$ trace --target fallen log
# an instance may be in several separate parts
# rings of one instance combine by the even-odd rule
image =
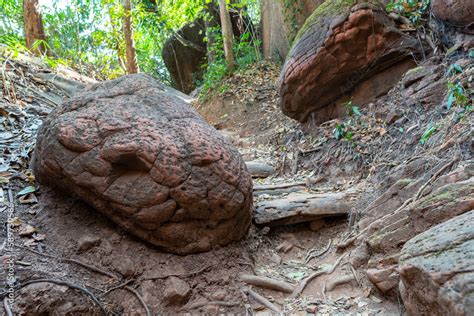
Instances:
[[[287,282],[273,279],[268,277],[263,276],[247,275],[241,275],[241,280],[247,284],[274,290],[290,293],[292,293],[294,289],[293,285]]]
[[[352,205],[351,201],[355,196],[354,192],[342,192],[340,193],[327,193],[323,194],[301,193],[292,193],[283,198],[279,199],[263,201],[257,204],[256,210],[254,218],[257,225],[264,225],[271,226],[291,224],[312,221],[320,218],[347,215],[350,211]]]
[[[254,161],[248,161],[250,162],[246,162],[246,165],[248,170],[253,178],[264,178],[268,177],[274,173],[274,168],[270,165],[262,162]]]

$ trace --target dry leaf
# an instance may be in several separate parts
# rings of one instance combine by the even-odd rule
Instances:
[[[10,219],[9,218],[8,223],[14,227],[17,227],[21,225],[21,219],[19,217],[15,217]]]
[[[35,227],[34,227],[28,224],[21,228],[19,232],[19,236],[28,236],[38,231],[37,230]]]
[[[29,240],[25,241],[23,245],[27,247],[39,245],[38,244],[34,239],[27,239]]]
[[[27,194],[29,195],[21,196],[19,199],[20,204],[29,204],[38,203],[38,200],[34,194]]]
[[[34,240],[37,241],[41,241],[45,239],[46,237],[46,235],[44,234],[34,234],[33,237]]]

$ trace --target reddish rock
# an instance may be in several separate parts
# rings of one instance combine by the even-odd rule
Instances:
[[[474,211],[470,211],[434,227],[418,235],[407,242],[402,249],[399,269],[401,278],[400,291],[404,304],[409,315],[474,315],[474,274],[473,270],[474,264]]]
[[[398,286],[399,280],[399,275],[396,270],[396,266],[393,266],[385,268],[375,268],[366,270],[366,274],[369,280],[376,285],[379,290],[385,293],[393,289]]]
[[[252,187],[251,178],[238,151],[202,119],[192,107],[181,99],[178,94],[145,75],[133,75],[94,85],[57,108],[45,121],[39,132],[33,166],[37,178],[41,183],[57,187],[81,198],[131,233],[167,251],[183,254],[210,250],[214,245],[224,245],[242,238],[246,233],[250,224],[252,207]]]
[[[431,3],[432,11],[436,17],[443,21],[455,26],[462,27],[472,26],[474,23],[474,1],[470,0],[432,0]]]
[[[163,302],[166,305],[179,305],[185,303],[189,298],[191,290],[188,284],[184,281],[176,277],[169,277],[166,282],[164,291]]]
[[[339,112],[334,102],[343,97],[349,97],[358,84],[366,82],[357,95],[363,96],[365,91],[372,91],[375,95],[367,96],[367,100],[360,98],[359,103],[369,100],[388,91],[407,68],[391,70],[387,73],[397,75],[389,77],[389,82],[375,81],[367,82],[367,79],[395,65],[407,65],[406,58],[420,50],[418,41],[399,31],[378,1],[357,5],[358,1],[336,0],[338,1],[327,1],[317,8],[300,31],[283,67],[280,80],[280,93],[282,110],[287,115],[302,122],[306,121],[311,114],[316,122],[336,116]]]

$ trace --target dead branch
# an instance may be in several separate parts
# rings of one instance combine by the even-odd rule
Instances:
[[[152,316],[152,314],[143,298],[138,291],[133,288],[129,286],[125,286],[125,289],[129,291],[135,295],[140,302],[143,307],[145,311],[146,316]]]
[[[275,184],[271,185],[255,185],[253,188],[254,191],[265,190],[271,190],[287,188],[297,186],[305,186],[306,184],[305,180],[300,182],[288,183]]]
[[[127,281],[122,283],[118,285],[114,286],[110,288],[100,295],[101,297],[105,296],[111,292],[115,290],[120,289],[126,286],[134,281],[135,280],[129,280]]]
[[[308,252],[305,258],[305,264],[308,264],[310,260],[319,257],[327,252],[330,248],[332,244],[332,239],[330,239],[327,246],[321,251],[318,253],[314,254],[314,252],[317,250],[313,248],[309,251]]]
[[[252,285],[265,288],[283,292],[292,293],[294,289],[293,285],[287,282],[273,279],[268,277],[263,276],[247,275],[241,275],[241,280],[246,283]]]
[[[217,306],[228,307],[238,306],[241,303],[234,301],[229,302],[225,301],[198,301],[185,308],[185,310],[183,307],[182,311],[189,311],[195,309],[201,308],[201,307],[213,305]]]
[[[309,283],[310,282],[315,278],[325,274],[330,274],[334,271],[341,261],[345,255],[346,254],[342,254],[338,259],[329,269],[325,270],[317,271],[312,274],[302,281],[295,289],[291,296],[293,298],[297,298],[303,291]]]
[[[39,283],[51,283],[59,285],[67,286],[73,289],[78,290],[88,295],[95,304],[100,308],[104,315],[108,315],[107,311],[102,305],[92,292],[85,288],[67,281],[58,280],[54,279],[39,279],[35,280],[31,280],[19,285],[16,290],[18,290],[32,284]]]
[[[282,310],[277,306],[264,297],[250,289],[246,288],[247,289],[243,289],[243,292],[256,301],[261,304],[268,308],[274,312],[280,314],[282,314]]]
[[[438,178],[440,174],[453,165],[459,158],[457,156],[456,158],[452,160],[446,164],[431,177],[426,183],[422,185],[416,194],[413,198],[413,201],[416,201],[421,197],[422,193],[427,186],[432,182]]]

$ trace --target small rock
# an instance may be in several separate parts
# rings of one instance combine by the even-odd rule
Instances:
[[[216,290],[211,296],[212,300],[221,301],[225,301],[227,296],[227,292],[224,290]]]
[[[356,269],[368,262],[370,254],[369,253],[367,245],[364,243],[355,248],[350,254],[350,256],[349,260],[352,266]]]
[[[83,235],[78,241],[77,252],[81,253],[85,252],[101,244],[101,240],[99,237],[92,235]]]
[[[393,266],[383,269],[370,269],[366,270],[366,274],[369,279],[376,287],[384,293],[398,286],[399,282],[399,274],[395,271],[395,266]]]
[[[270,258],[272,262],[274,262],[276,265],[280,265],[282,261],[282,259],[278,254],[274,253],[271,257],[272,258]]]
[[[114,267],[117,272],[121,274],[124,278],[128,278],[134,276],[136,272],[135,265],[135,264],[131,259],[127,257],[124,257],[114,262]]]
[[[325,222],[323,219],[319,219],[314,221],[313,221],[309,223],[309,226],[312,231],[318,231],[324,226]]]
[[[184,281],[174,276],[168,278],[165,284],[165,288],[164,292],[163,303],[166,305],[179,305],[185,303],[189,298],[190,292],[191,290],[188,284]]]
[[[387,123],[388,124],[392,124],[394,123],[403,116],[403,111],[400,109],[393,109],[393,110],[389,112],[385,120]]]

